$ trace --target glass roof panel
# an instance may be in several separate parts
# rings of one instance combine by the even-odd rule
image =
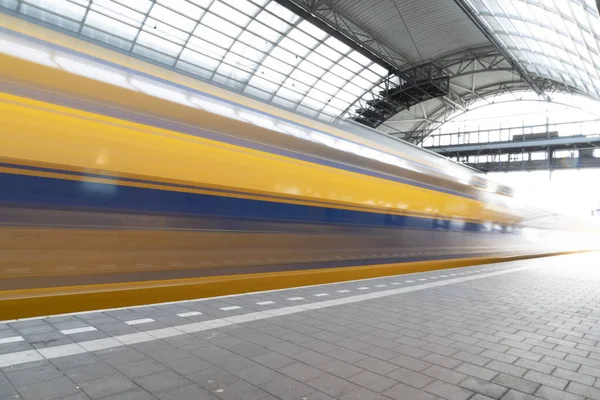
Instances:
[[[600,90],[597,84],[600,73],[599,59],[595,56],[600,49],[600,19],[594,1],[556,0],[533,1],[529,0],[468,0],[495,35],[527,70],[550,79],[558,80],[596,98]],[[528,39],[531,35],[536,39]],[[596,32],[595,36],[590,32]],[[564,60],[564,64],[558,60]]]
[[[72,30],[72,35],[123,51],[192,76],[313,116],[323,115],[332,116],[340,115],[347,107],[374,87],[388,73],[386,69],[273,0],[13,0],[0,1],[0,9],[9,9],[30,19],[37,19],[62,30]]]

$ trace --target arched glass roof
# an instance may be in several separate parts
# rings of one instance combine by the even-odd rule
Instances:
[[[518,61],[532,74],[555,80],[569,86],[576,88],[593,97],[600,98],[600,20],[595,0],[469,0],[493,32]]]
[[[84,37],[203,79],[313,117],[338,117],[354,101],[368,91],[388,73],[386,69],[272,0],[16,0],[0,0],[0,6],[78,36]]]

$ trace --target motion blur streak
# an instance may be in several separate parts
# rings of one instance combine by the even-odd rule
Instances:
[[[579,222],[522,203],[505,187],[496,185],[473,171],[401,142],[386,138],[366,128],[349,125],[347,131],[241,99],[239,105],[194,88],[166,82],[190,80],[148,64],[144,73],[73,51],[81,43],[52,32],[53,44],[2,28],[0,58],[0,187],[0,318],[18,317],[266,289],[456,266],[509,258],[593,248],[595,233]]]

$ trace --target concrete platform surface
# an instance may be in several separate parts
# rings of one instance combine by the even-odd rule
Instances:
[[[125,400],[166,399],[313,400],[337,399],[350,400],[467,400],[600,399],[600,253],[590,253],[464,268],[159,305],[6,322],[0,323],[0,399],[78,400],[83,399]]]

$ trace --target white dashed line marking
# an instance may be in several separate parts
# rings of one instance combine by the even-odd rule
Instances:
[[[304,300],[304,298],[302,297],[290,297],[292,298],[287,298],[287,300],[292,301]]]
[[[227,311],[236,310],[242,308],[239,306],[226,306],[228,307],[224,307],[220,308],[220,310]]]
[[[15,336],[13,337],[9,337],[0,339],[0,344],[10,343],[19,342],[24,340],[24,338],[20,336]]]
[[[387,287],[387,285],[383,284],[377,284],[379,285],[375,285],[375,287]]]
[[[430,279],[436,279],[439,277],[435,276],[434,277],[430,277]]]
[[[327,293],[320,293],[313,295],[316,297],[320,297],[329,296],[329,294]]]
[[[61,330],[61,334],[62,333],[66,335],[81,333],[86,332],[96,331],[97,329],[94,327],[89,326],[89,327],[76,328],[64,330]]]
[[[337,293],[346,293],[350,292],[350,290],[338,290]]]
[[[442,275],[439,277],[444,278],[449,277],[446,275]]]
[[[147,323],[154,322],[154,319],[150,318],[146,318],[144,319],[140,319],[128,321],[125,321],[126,324],[131,325],[135,325]]]
[[[425,281],[428,279],[426,278],[420,278],[419,281]]]
[[[368,287],[360,287],[356,289],[360,290],[367,290],[370,288]]]
[[[273,301],[261,301],[263,302],[258,302],[255,304],[260,305],[266,305],[275,304],[275,302]]]
[[[412,283],[415,281],[413,280],[407,280],[404,282],[408,283]]]
[[[186,312],[177,314],[177,316],[182,317],[187,317],[200,315],[203,313],[196,311],[192,311],[190,312]]]
[[[512,268],[497,272],[482,274],[475,276],[451,279],[435,282],[431,282],[400,288],[378,291],[335,299],[278,308],[222,318],[218,318],[201,322],[187,323],[170,327],[129,334],[118,335],[106,338],[44,348],[4,354],[0,354],[0,367],[6,367],[40,360],[62,358],[67,356],[126,346],[136,343],[151,342],[155,340],[171,337],[175,337],[185,334],[212,330],[224,327],[253,321],[262,320],[319,309],[354,303],[391,296],[460,283],[532,269],[539,268],[539,264],[530,266]],[[153,322],[151,318],[141,320],[127,321],[128,324],[144,322]]]
[[[390,284],[395,285],[399,285],[402,283],[398,282],[393,282]]]

